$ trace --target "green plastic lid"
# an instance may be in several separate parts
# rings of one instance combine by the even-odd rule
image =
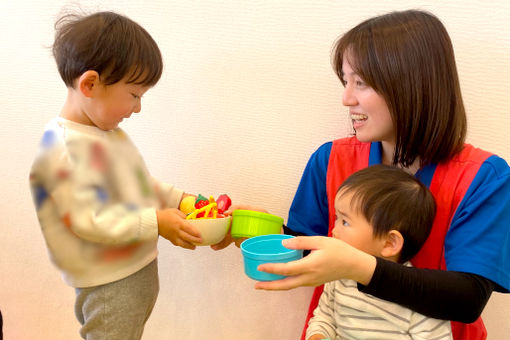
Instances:
[[[247,210],[234,210],[232,214],[233,217],[239,216],[243,216],[261,218],[277,223],[283,223],[283,218],[278,216],[267,213],[257,211]]]
[[[234,210],[232,216],[231,235],[236,238],[241,237],[250,237],[271,234],[279,234],[284,221],[281,217],[267,213],[249,210]]]

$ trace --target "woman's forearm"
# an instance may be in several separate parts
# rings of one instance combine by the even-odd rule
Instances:
[[[360,291],[373,295],[382,299],[400,304],[424,315],[439,319],[452,320],[467,323],[474,322],[481,314],[494,288],[494,282],[478,275],[467,273],[448,271],[425,269],[410,267],[377,258],[377,264],[370,283],[366,286],[358,284]]]

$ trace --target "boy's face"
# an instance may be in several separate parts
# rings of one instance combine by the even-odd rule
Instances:
[[[334,228],[332,232],[333,237],[340,239],[358,249],[375,256],[380,256],[385,242],[381,239],[375,238],[373,234],[373,228],[359,210],[355,207],[351,207],[351,201],[353,194],[340,191],[335,198],[335,209],[336,219]]]
[[[98,84],[86,114],[93,125],[103,130],[111,130],[116,128],[122,120],[130,117],[132,113],[139,113],[141,109],[141,97],[149,88],[141,85],[133,84],[127,84],[124,79],[114,84],[108,85]]]

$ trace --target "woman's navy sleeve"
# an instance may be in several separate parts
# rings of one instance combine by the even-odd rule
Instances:
[[[290,209],[287,224],[287,228],[297,234],[312,236],[318,235],[327,236],[328,232],[328,203],[326,189],[326,178],[332,141],[324,144],[313,153],[308,162],[303,174]]]
[[[510,289],[510,168],[504,160],[497,156],[491,156],[481,166],[458,207],[453,218],[445,240],[445,258],[447,270],[470,273],[482,276],[496,283],[495,291],[508,293]]]

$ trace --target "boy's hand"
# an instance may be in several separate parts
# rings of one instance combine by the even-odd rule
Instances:
[[[171,209],[157,210],[158,229],[159,235],[169,240],[173,244],[188,249],[195,249],[196,247],[193,243],[202,243],[200,232],[185,219],[185,214],[177,209],[173,208]]]

